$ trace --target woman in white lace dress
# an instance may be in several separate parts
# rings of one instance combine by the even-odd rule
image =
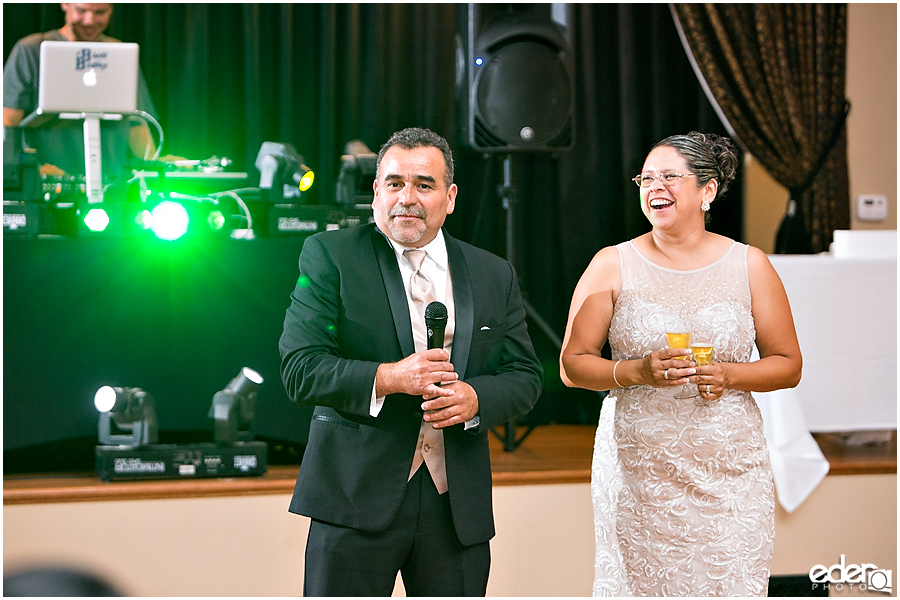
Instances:
[[[561,358],[561,376],[567,385],[596,390],[612,390],[603,404],[595,444],[591,486],[595,512],[596,548],[594,595],[649,596],[766,596],[774,535],[774,487],[760,412],[750,393],[796,386],[800,379],[802,361],[788,300],[780,279],[762,251],[705,230],[706,213],[734,178],[737,159],[730,139],[696,132],[664,139],[649,152],[637,181],[642,209],[652,225],[652,232],[597,253],[574,291]],[[665,333],[674,320],[688,325],[695,336],[714,342],[714,363],[702,366],[681,358],[686,351],[668,348]],[[686,384],[700,393],[696,398],[675,398]],[[612,361],[601,357],[601,348],[609,341]],[[754,343],[761,358],[750,362]]]

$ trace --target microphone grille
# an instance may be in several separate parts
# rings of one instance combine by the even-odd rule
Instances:
[[[445,323],[448,317],[448,312],[446,307],[442,302],[435,301],[428,304],[425,310],[424,314],[426,325],[430,327],[438,326]]]

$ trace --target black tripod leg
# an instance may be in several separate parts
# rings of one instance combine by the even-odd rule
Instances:
[[[521,272],[517,269],[518,255],[516,249],[516,209],[517,197],[511,182],[511,156],[507,155],[504,159],[503,168],[503,184],[498,189],[506,214],[506,241],[507,259],[521,276]],[[516,439],[515,418],[504,424],[505,430],[502,436],[492,429],[492,431],[503,444],[505,452],[513,452],[534,429],[536,425],[530,425],[518,440]],[[533,307],[522,292],[523,302],[526,312],[526,319],[531,318],[558,349],[562,348],[562,342],[550,326]]]

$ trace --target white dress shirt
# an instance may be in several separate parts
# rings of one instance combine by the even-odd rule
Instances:
[[[419,271],[431,282],[435,300],[446,304],[447,281],[449,274],[449,263],[443,231],[439,230],[435,239],[420,249],[426,251],[426,256]],[[386,237],[394,249],[406,295],[411,318],[423,319],[424,315],[418,314],[411,299],[409,287],[413,270],[403,253],[407,248]],[[370,405],[370,416],[377,417],[383,405],[385,396],[376,397],[375,383],[373,380],[372,397]],[[469,429],[478,425],[481,417],[477,416],[466,422],[464,428]],[[452,341],[444,346],[449,353],[452,349]],[[447,317],[455,319],[455,313]],[[454,310],[451,303],[449,310]]]

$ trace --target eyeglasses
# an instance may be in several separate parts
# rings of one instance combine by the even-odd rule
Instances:
[[[668,186],[676,185],[682,177],[695,175],[692,173],[681,174],[675,173],[664,173],[657,176],[652,176],[644,174],[631,178],[640,188],[649,188],[655,179],[659,179],[662,184]]]

